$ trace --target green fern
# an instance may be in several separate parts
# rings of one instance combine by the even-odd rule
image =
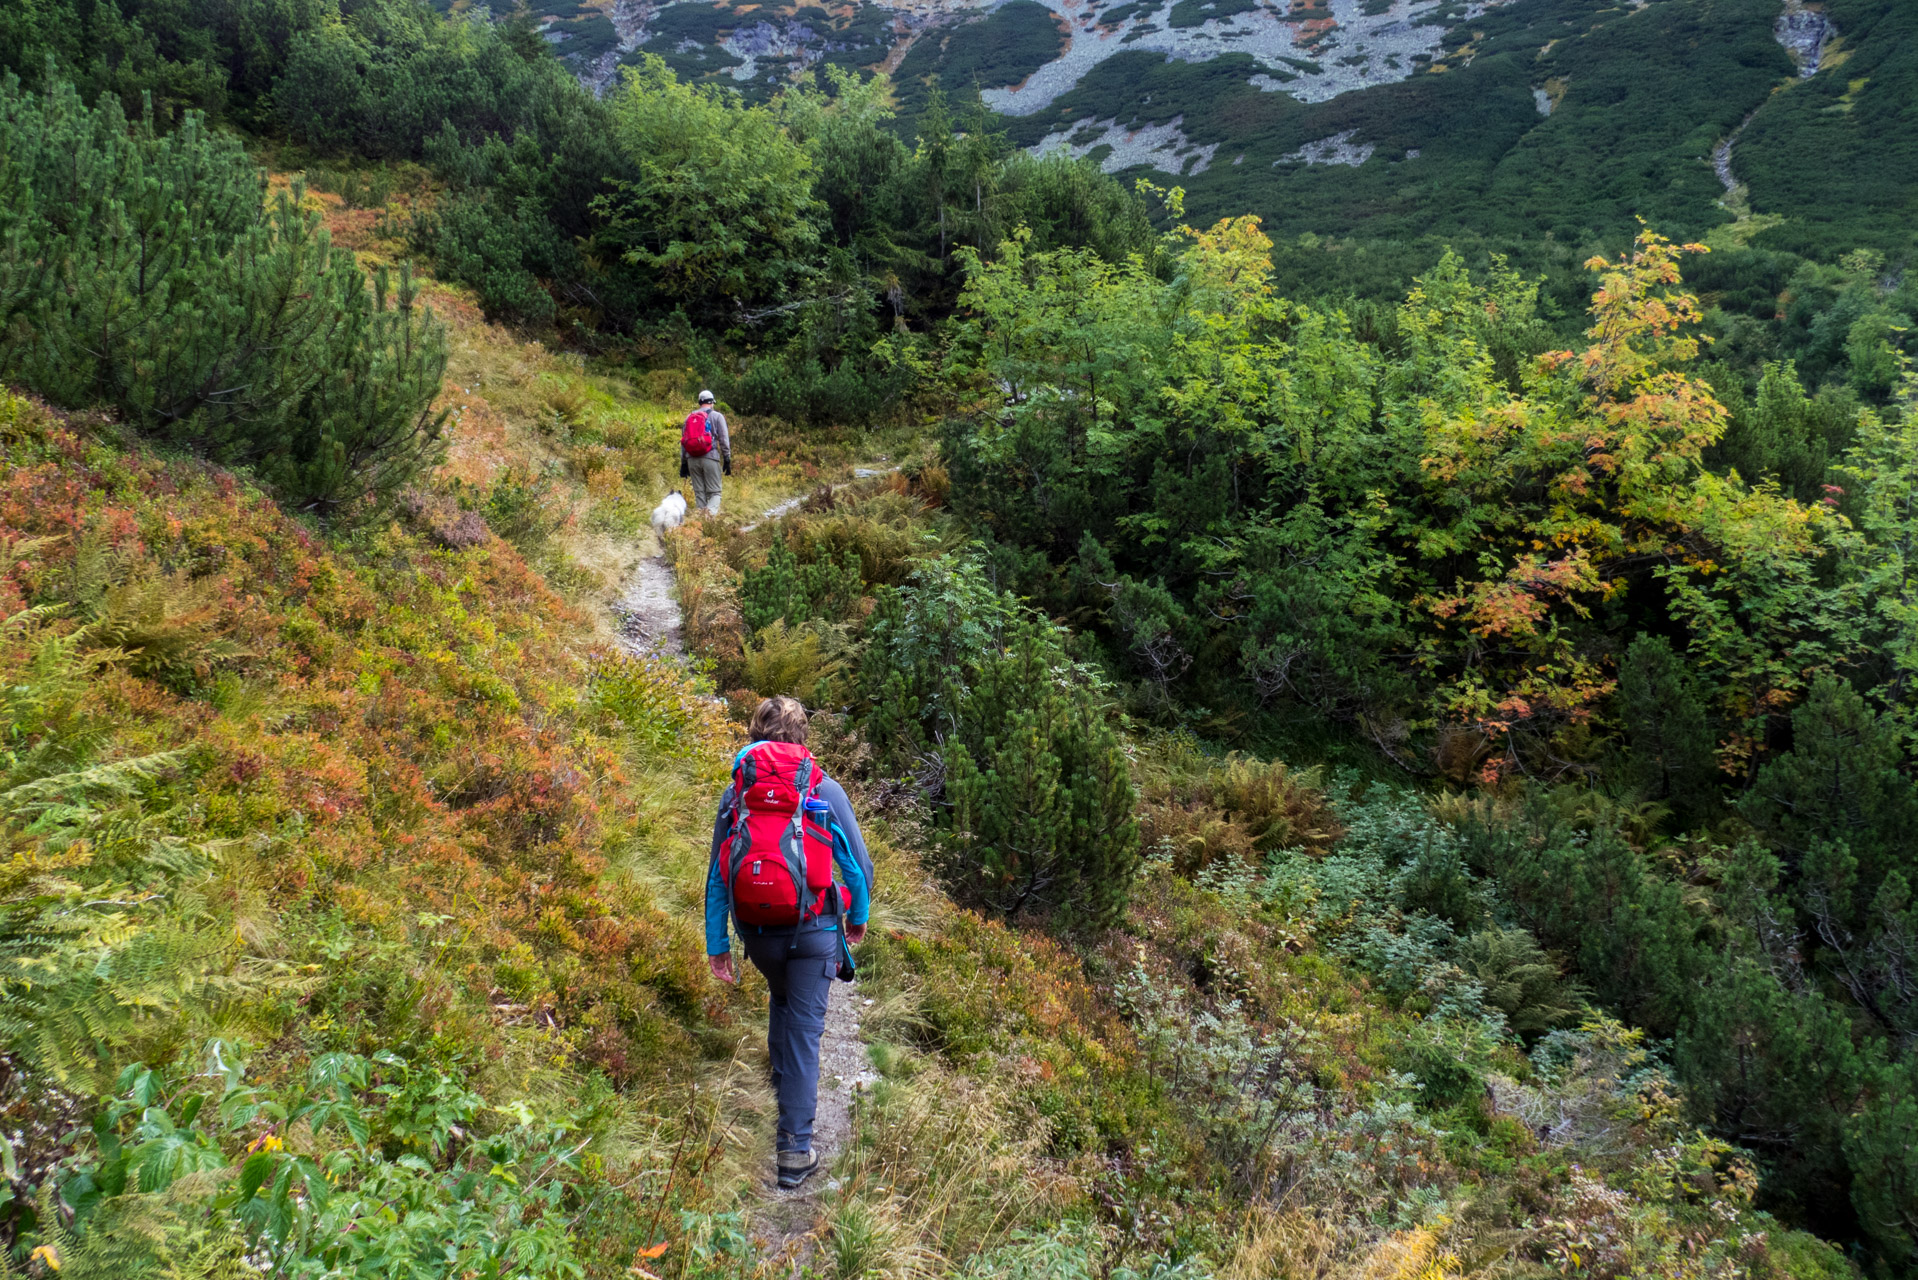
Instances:
[[[35,779],[0,792],[0,837],[9,859],[0,868],[0,1044],[26,1068],[61,1086],[97,1086],[110,1074],[113,1055],[192,1006],[254,989],[257,976],[235,969],[239,945],[229,922],[214,912],[195,887],[221,861],[220,845],[196,845],[165,836],[134,795],[139,786],[178,760],[168,752]]]
[[[126,658],[128,650],[83,651],[87,643],[128,642],[163,663],[180,659],[189,649],[160,641],[176,616],[167,596],[144,596],[122,609],[110,587],[101,596],[101,617],[133,620],[61,635],[54,628],[54,610],[36,609],[3,625],[26,632],[32,658],[0,693],[6,719],[0,767],[0,1026],[0,1047],[28,1072],[62,1087],[95,1088],[111,1077],[116,1052],[176,1026],[178,1016],[210,1002],[256,990],[263,976],[237,966],[239,943],[226,913],[213,911],[196,887],[221,860],[220,846],[191,844],[165,834],[163,818],[145,809],[141,792],[183,758],[175,752],[104,762],[91,760],[104,737],[83,706],[86,681],[102,662]]]
[[[219,610],[217,585],[208,580],[194,580],[183,572],[119,583],[106,588],[93,607],[91,620],[80,630],[84,649],[111,652],[123,659],[135,673],[177,688],[194,679],[205,680],[214,665],[245,654],[241,645],[217,633]]]
[[[63,536],[50,536],[0,535],[0,561],[11,562],[31,561],[43,556],[54,546],[65,540]]]
[[[40,606],[14,615],[0,623],[0,637],[21,632],[31,655],[24,667],[0,688],[0,787],[11,787],[35,778],[81,768],[103,738],[101,727],[83,706],[89,677],[116,655],[82,652],[82,638],[76,633],[61,635],[52,626],[62,609],[58,606]],[[7,812],[0,803],[0,818]]]
[[[71,874],[89,854],[81,841],[64,852],[15,855],[0,878],[0,1043],[28,1069],[63,1086],[99,1086],[110,1073],[112,1052],[132,1043],[155,1022],[181,1013],[187,1006],[249,987],[249,980],[231,973],[238,945],[231,931],[199,909],[182,910],[176,894],[119,880],[84,884]]]
[[[59,602],[36,610],[27,623],[48,621],[52,615],[69,611],[85,623],[65,641],[74,656],[85,654],[87,670],[122,661],[139,674],[178,688],[192,678],[205,679],[214,665],[245,654],[243,647],[219,633],[220,587],[213,579],[195,579],[183,571],[159,576],[112,542],[97,524],[81,533],[65,566]],[[60,539],[38,539],[20,546],[0,546],[10,556],[21,550],[42,551]]]
[[[1458,952],[1459,965],[1484,986],[1486,1002],[1504,1013],[1513,1031],[1531,1040],[1552,1029],[1575,1022],[1583,1010],[1585,991],[1575,983],[1564,980],[1552,960],[1524,929],[1487,929],[1460,942]]]
[[[105,798],[130,797],[140,783],[152,780],[182,760],[183,752],[171,751],[102,764],[33,779],[0,791],[0,818],[11,820],[54,814],[69,815],[56,819],[62,822],[85,822],[94,811],[76,802]]]
[[[101,524],[96,523],[81,532],[75,541],[73,551],[66,564],[63,595],[68,606],[80,616],[93,616],[109,589],[129,578],[134,566],[132,555],[114,544]]]
[[[245,1265],[246,1243],[231,1222],[204,1209],[209,1187],[183,1182],[163,1194],[117,1196],[103,1202],[79,1232],[66,1226],[49,1184],[43,1186],[36,1201],[42,1229],[23,1274],[68,1280],[243,1280],[251,1275]],[[0,1251],[0,1280],[22,1274]]]

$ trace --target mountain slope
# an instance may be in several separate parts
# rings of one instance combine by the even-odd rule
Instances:
[[[1788,84],[1768,98],[1741,139],[1736,164],[1738,176],[1750,185],[1753,210],[1786,218],[1755,243],[1823,258],[1868,245],[1899,260],[1909,257],[1918,236],[1918,8],[1885,0],[1829,0],[1822,12],[1837,29],[1815,75]]]
[[[1918,78],[1911,9],[1889,0],[1839,0],[1809,9],[1798,0],[1296,0],[1200,5],[1190,0],[1050,0],[979,6],[862,6],[854,17],[801,7],[687,1],[633,10],[621,59],[657,52],[680,72],[763,97],[791,74],[823,61],[870,71],[892,66],[907,128],[936,86],[958,101],[978,95],[1019,146],[1091,156],[1106,168],[1184,184],[1196,218],[1256,212],[1281,239],[1302,233],[1402,240],[1433,234],[1501,240],[1616,241],[1641,217],[1688,237],[1731,221],[1709,161],[1715,146],[1756,113],[1740,142],[1739,177],[1750,184],[1753,211],[1785,219],[1760,244],[1827,255],[1869,243],[1896,256],[1909,251],[1918,180]],[[1812,46],[1811,63],[1788,49],[1787,15],[1830,33]]]

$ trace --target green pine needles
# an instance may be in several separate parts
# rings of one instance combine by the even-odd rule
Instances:
[[[955,893],[983,909],[1002,915],[1046,914],[1065,926],[1109,924],[1123,911],[1140,858],[1135,792],[1106,691],[1095,671],[1069,657],[1060,629],[991,586],[978,559],[953,557],[923,565],[905,589],[883,591],[871,625],[863,683],[870,702],[866,729],[884,768],[920,774],[922,787],[935,797],[945,875]]]
[[[781,619],[794,627],[810,620],[833,621],[843,620],[861,596],[864,587],[859,552],[849,547],[835,560],[829,548],[816,548],[813,562],[800,564],[784,538],[774,540],[765,567],[745,571],[741,589],[743,618],[755,632]]]
[[[0,380],[21,383],[63,407],[108,405],[134,426],[227,463],[253,467],[289,505],[329,516],[391,495],[433,458],[445,416],[431,410],[446,362],[444,328],[419,302],[410,269],[367,279],[350,253],[335,251],[299,186],[272,194],[237,140],[214,132],[194,113],[168,134],[157,133],[150,115],[130,123],[111,94],[89,109],[70,85],[56,82],[44,95],[25,94],[11,75],[0,81]]]
[[[984,657],[973,684],[959,700],[960,735],[946,746],[946,784],[951,811],[946,851],[952,877],[982,905],[1008,917],[1030,908],[1051,908],[1066,924],[1106,925],[1123,912],[1138,859],[1135,796],[1119,737],[1088,687],[1062,679],[1063,656],[1050,626],[1025,626],[1008,650]]]

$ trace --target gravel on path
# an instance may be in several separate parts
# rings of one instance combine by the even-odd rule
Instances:
[[[608,606],[616,621],[619,648],[634,656],[659,651],[672,656],[683,656],[682,615],[674,594],[675,580],[671,569],[659,555],[642,558],[621,592]]]

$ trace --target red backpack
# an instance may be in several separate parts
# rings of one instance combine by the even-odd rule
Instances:
[[[792,927],[827,913],[838,914],[850,907],[850,891],[841,885],[834,893],[834,843],[840,836],[827,804],[815,795],[821,774],[809,751],[802,745],[765,741],[750,744],[735,758],[733,832],[726,846],[726,879],[735,915],[742,926]]]
[[[714,442],[708,426],[708,413],[704,410],[698,410],[687,416],[683,427],[681,444],[683,450],[689,457],[701,457],[711,452]]]

